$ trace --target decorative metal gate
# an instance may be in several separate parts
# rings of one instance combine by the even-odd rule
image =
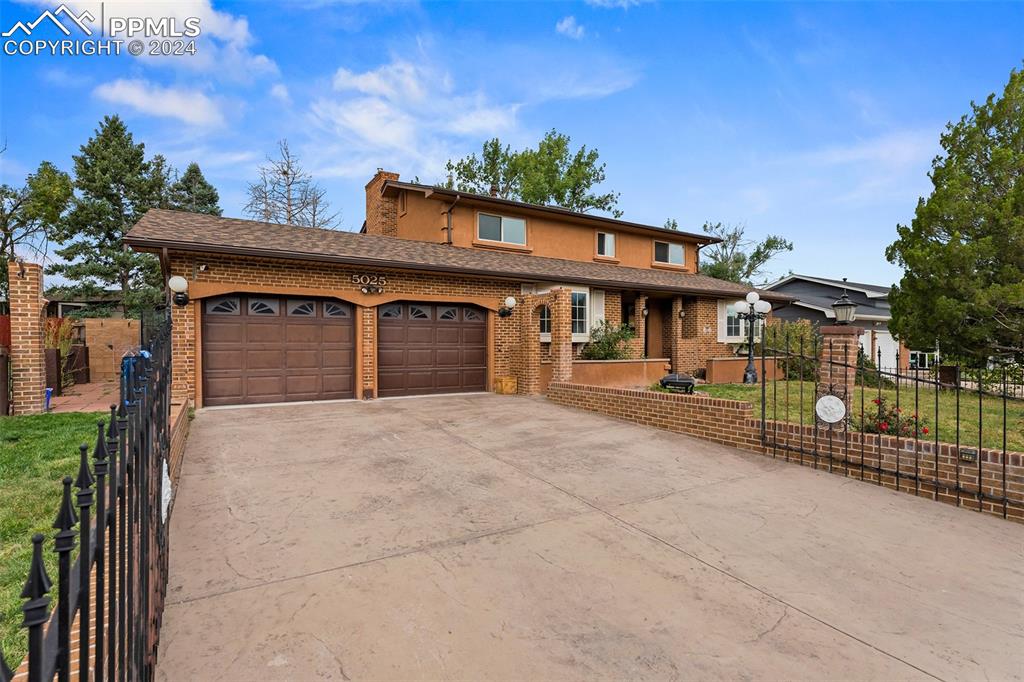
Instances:
[[[886,362],[879,349],[873,362],[859,347],[856,334],[832,335],[826,327],[824,337],[801,325],[768,325],[760,347],[760,427],[762,444],[769,454],[900,490],[1000,515],[1024,519],[1024,379],[1021,366],[1008,363],[983,369],[941,365],[924,371],[907,369],[905,352]]]

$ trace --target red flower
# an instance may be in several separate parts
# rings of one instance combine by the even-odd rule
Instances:
[[[872,400],[872,402],[877,405],[881,403],[880,399],[876,399]]]
[[[923,427],[922,429],[922,433],[924,434],[928,434],[929,432],[929,431],[928,427]]]
[[[879,429],[883,432],[887,432],[889,427],[888,422],[881,422],[879,425]]]

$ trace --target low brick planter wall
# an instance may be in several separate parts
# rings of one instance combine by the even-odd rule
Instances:
[[[754,418],[752,405],[748,402],[691,395],[552,382],[548,387],[547,397],[555,403],[596,412],[640,424],[691,435],[727,445],[761,451],[759,424]]]
[[[573,382],[585,385],[624,388],[648,387],[670,372],[670,359],[655,359],[623,360],[574,360],[572,364]],[[551,381],[552,373],[552,363],[542,361],[539,374],[540,392],[544,393]]]
[[[800,463],[904,492],[1001,516],[1004,512],[1003,493],[1003,470],[1006,470],[1006,518],[1024,523],[1024,453],[973,448],[975,461],[964,461],[960,456],[968,446],[920,441],[856,432],[833,432],[813,426],[769,421],[764,424],[769,444],[766,448],[761,437],[762,423],[749,402],[707,397],[553,382],[548,387],[547,398],[556,404],[588,410],[635,423],[693,436],[718,443]],[[957,483],[962,488],[959,502],[955,490]],[[979,470],[981,479],[980,500],[978,493]]]

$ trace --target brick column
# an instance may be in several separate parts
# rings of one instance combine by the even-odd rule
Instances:
[[[11,328],[11,360],[13,380],[12,403],[13,413],[18,415],[44,412],[45,398],[44,319],[46,302],[43,298],[43,273],[41,265],[29,263],[19,263],[12,261],[8,263]]]
[[[683,319],[684,304],[681,296],[676,296],[672,299],[670,319],[667,326],[669,330],[670,338],[669,356],[671,363],[671,369],[673,373],[682,373],[686,371],[685,365],[683,333]]]
[[[816,399],[828,394],[838,396],[846,404],[846,414],[850,414],[852,396],[856,385],[856,369],[859,345],[859,337],[864,331],[856,326],[821,326],[822,341]],[[845,430],[846,420],[830,426],[836,430]],[[817,425],[826,428],[829,424],[816,417]]]
[[[646,308],[647,300],[646,295],[640,294],[636,298],[634,308],[634,317],[633,324],[635,332],[635,338],[628,342],[627,351],[630,359],[644,359],[645,351],[646,325],[646,319],[643,314],[643,310]]]
[[[571,315],[571,290],[566,288],[552,290],[553,298],[551,305],[551,338],[552,382],[570,382],[572,378],[572,338]]]

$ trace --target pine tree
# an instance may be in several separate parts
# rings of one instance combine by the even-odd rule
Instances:
[[[169,187],[169,203],[171,208],[187,211],[218,216],[222,215],[222,210],[219,205],[219,195],[216,189],[205,178],[198,164],[194,162],[188,165],[184,173]]]
[[[166,164],[158,157],[155,164],[146,161],[144,144],[135,142],[121,119],[117,115],[105,117],[94,134],[73,158],[75,174],[74,186],[76,191],[69,213],[53,236],[61,246],[55,253],[65,261],[48,267],[48,273],[60,275],[72,282],[62,290],[75,295],[92,295],[105,288],[119,288],[122,295],[122,310],[126,316],[135,317],[163,301],[161,271],[156,257],[124,248],[121,240],[148,209],[158,205],[166,192]]]

